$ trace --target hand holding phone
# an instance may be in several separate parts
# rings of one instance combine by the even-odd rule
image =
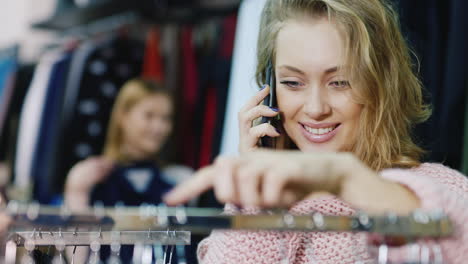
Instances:
[[[266,79],[266,83],[270,88],[269,95],[266,96],[263,102],[263,104],[271,108],[277,109],[276,94],[276,82],[275,73],[271,59],[267,66],[265,75]],[[263,136],[260,140],[262,147],[274,148],[276,143],[274,138],[267,136]],[[263,116],[261,122],[262,123],[268,123],[277,129],[276,117],[267,117]]]
[[[239,112],[239,130],[240,134],[239,149],[240,153],[243,153],[251,151],[261,146],[266,147],[275,147],[273,138],[281,136],[280,135],[279,131],[275,128],[278,115],[278,109],[276,109],[275,84],[275,78],[273,69],[271,62],[266,71],[267,79],[265,83],[265,89],[261,90],[246,103]]]

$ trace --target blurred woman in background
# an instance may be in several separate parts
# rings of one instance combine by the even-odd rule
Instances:
[[[117,98],[110,121],[104,149],[102,156],[89,158],[75,165],[71,170],[67,178],[65,190],[65,198],[67,205],[76,210],[86,208],[94,202],[100,201],[109,206],[114,205],[118,202],[122,202],[126,205],[138,205],[145,203],[157,204],[161,202],[161,195],[169,190],[180,178],[169,177],[163,170],[158,154],[170,136],[173,126],[172,117],[174,109],[171,94],[163,87],[152,81],[140,79],[135,79],[126,83]],[[190,168],[180,167],[182,172],[176,175],[190,175]],[[172,166],[169,171],[174,171]]]
[[[113,206],[117,204],[129,206],[137,206],[144,203],[153,204],[161,203],[163,194],[169,191],[173,186],[191,175],[192,170],[183,166],[163,166],[159,155],[161,150],[171,134],[173,127],[172,117],[174,112],[172,97],[168,90],[164,87],[153,81],[141,79],[134,79],[127,82],[123,87],[116,100],[110,121],[104,149],[102,156],[88,158],[74,166],[67,177],[65,189],[65,203],[73,211],[83,210],[98,202],[106,206]],[[131,255],[130,251],[126,254],[122,253],[122,258],[128,260]]]

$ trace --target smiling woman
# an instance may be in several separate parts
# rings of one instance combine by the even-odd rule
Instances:
[[[240,145],[241,156],[232,158],[220,157],[214,164],[199,171],[193,179],[179,186],[164,198],[171,206],[181,203],[212,187],[218,199],[225,203],[227,213],[258,213],[261,208],[286,207],[293,214],[307,214],[318,212],[329,215],[352,215],[361,210],[371,214],[382,214],[388,212],[405,215],[417,209],[433,210],[442,209],[453,221],[458,231],[454,237],[438,241],[436,245],[442,249],[445,263],[463,263],[468,257],[468,180],[462,174],[440,164],[421,163],[420,159],[423,152],[411,139],[411,130],[414,125],[427,119],[431,110],[423,103],[421,85],[413,70],[408,48],[400,32],[397,16],[386,0],[268,0],[263,11],[258,46],[257,80],[260,85],[266,82],[267,65],[272,61],[276,75],[276,90],[278,109],[271,109],[261,103],[268,94],[270,87],[266,86],[247,102],[239,113]],[[199,257],[202,263],[278,263],[284,258],[290,263],[376,263],[366,250],[367,237],[361,234],[337,233],[224,232],[216,231],[199,245]],[[276,150],[259,150],[258,140],[265,136],[279,138]],[[408,246],[390,250],[391,262],[401,263],[412,249]],[[262,117],[273,117],[281,114],[281,127],[274,127],[267,123],[257,125],[254,121]]]
[[[262,22],[262,29],[259,33],[257,79],[259,84],[265,82],[263,73],[270,58],[274,58],[279,78],[278,94],[282,93],[285,86],[304,90],[301,95],[308,103],[294,102],[294,105],[303,105],[303,114],[322,114],[322,116],[304,118],[310,120],[306,125],[297,119],[297,123],[310,133],[299,133],[285,124],[286,133],[302,151],[300,137],[295,134],[305,134],[304,138],[317,138],[311,142],[328,142],[314,147],[351,151],[372,168],[378,170],[395,166],[404,167],[412,167],[418,164],[423,151],[411,139],[411,129],[415,124],[425,121],[430,115],[429,107],[423,104],[421,84],[414,73],[407,45],[400,32],[396,14],[386,1],[355,1],[349,4],[338,1],[287,1],[283,4],[266,6]],[[312,129],[323,128],[338,128],[343,131],[334,137],[313,135]],[[278,95],[278,105],[286,99]],[[352,121],[340,123],[339,118]],[[327,111],[336,115],[326,117]],[[296,9],[300,4],[304,8]],[[325,140],[335,138],[333,142]]]
[[[343,58],[344,42],[342,36],[336,27],[325,18],[321,18],[317,21],[310,19],[295,20],[283,26],[277,37],[276,56],[276,61],[279,84],[277,86],[278,105],[283,114],[284,120],[283,126],[286,133],[299,149],[303,151],[351,151],[356,142],[359,129],[359,120],[363,105],[357,103],[353,95],[353,90],[349,81],[349,77],[343,69],[344,62]],[[300,41],[289,41],[297,36],[302,36]]]

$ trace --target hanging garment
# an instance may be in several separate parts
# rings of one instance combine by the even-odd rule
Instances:
[[[6,117],[4,132],[1,138],[5,154],[4,158],[10,166],[10,174],[13,182],[15,178],[15,164],[17,148],[17,141],[19,134],[18,132],[19,128],[19,121],[22,107],[33,77],[36,65],[32,64],[30,65],[20,65],[16,74],[12,96]]]
[[[170,137],[159,154],[162,160],[172,163],[183,163],[183,155],[184,151],[182,147],[179,147],[181,140],[186,134],[182,129],[182,125],[179,121],[183,112],[181,111],[183,94],[182,79],[181,53],[180,32],[180,27],[176,25],[165,25],[160,27],[161,36],[160,41],[161,57],[163,58],[164,66],[164,85],[172,94],[174,106],[173,116],[172,120],[177,121],[173,123],[173,129]]]
[[[6,116],[12,95],[14,86],[14,75],[16,71],[17,65],[17,55],[14,50],[10,50],[3,54],[0,51],[0,132],[4,133],[3,132]]]
[[[465,99],[466,104],[465,115],[465,120],[464,125],[465,123],[464,134],[464,142],[463,151],[462,162],[462,166],[461,170],[464,175],[468,175],[468,93]],[[468,88],[468,83],[467,85],[467,90]]]
[[[7,140],[9,131],[7,129],[8,117],[9,112],[10,114],[11,103],[13,96],[15,85],[15,80],[16,72],[18,67],[17,58],[17,48],[7,48],[9,49],[0,52],[0,160],[5,160],[7,156],[8,144]]]
[[[52,202],[54,198],[55,191],[52,187],[55,180],[53,169],[57,159],[56,155],[59,144],[58,137],[60,130],[60,125],[62,109],[65,84],[71,58],[71,53],[65,53],[62,57],[57,60],[52,67],[42,114],[40,118],[40,126],[37,143],[32,163],[32,177],[34,182],[33,195],[34,199],[43,204],[48,204]]]
[[[32,183],[31,174],[32,176],[32,168],[33,156],[36,151],[38,137],[39,133],[41,117],[43,113],[44,104],[46,99],[47,89],[53,66],[62,56],[62,51],[50,51],[42,57],[36,70],[31,84],[26,96],[21,113],[19,124],[16,156],[15,161],[15,178],[14,185],[23,190],[29,187]]]
[[[466,91],[468,60],[468,52],[466,48],[468,41],[468,35],[466,31],[468,27],[468,17],[464,14],[468,7],[468,2],[463,0],[453,0],[445,1],[429,0],[401,1],[395,0],[399,7],[401,15],[401,20],[405,34],[414,48],[420,62],[420,74],[427,93],[428,101],[433,105],[433,114],[429,121],[417,127],[416,136],[422,142],[424,147],[429,150],[428,161],[444,162],[448,166],[459,169],[460,167],[465,109],[466,105]]]
[[[97,155],[102,152],[109,119],[114,102],[123,83],[134,77],[140,76],[143,58],[143,44],[138,41],[121,36],[119,37],[111,37],[98,41],[90,41],[79,48],[73,56],[67,84],[64,106],[63,127],[61,131],[61,142],[57,163],[55,189],[61,190],[67,173],[74,164],[92,155]]]
[[[164,78],[164,69],[163,64],[162,57],[160,53],[160,34],[159,30],[155,27],[154,27],[147,32],[147,37],[145,51],[143,65],[143,71],[142,76],[149,79],[152,79],[159,82],[163,82]]]
[[[231,69],[233,54],[238,14],[234,14],[224,19],[222,23],[222,35],[220,38],[220,44],[216,69],[214,75],[216,86],[218,87],[216,96],[217,96],[216,112],[217,116],[214,127],[214,134],[210,159],[210,163],[217,156],[219,155],[221,147],[221,143],[223,132],[225,114],[227,107],[227,102],[228,98],[229,84],[231,76]]]
[[[239,12],[234,48],[231,76],[229,86],[228,99],[225,114],[220,154],[223,155],[230,155],[237,154],[239,141],[238,130],[239,132],[237,115],[242,106],[259,90],[255,81],[256,55],[256,46],[258,35],[261,12],[266,1],[264,0],[248,0],[242,2]]]
[[[465,116],[465,110],[468,105],[466,100],[468,93],[466,87],[468,80],[466,69],[468,69],[468,52],[467,48],[468,44],[468,19],[466,15],[466,10],[468,10],[468,2],[464,0],[452,0],[450,4],[450,14],[447,19],[450,28],[447,41],[445,63],[445,67],[443,71],[444,80],[442,85],[444,93],[440,118],[438,128],[442,133],[441,137],[446,145],[442,145],[439,147],[447,160],[446,164],[460,170],[461,157],[463,145],[463,132]]]
[[[211,45],[202,52],[202,56],[199,60],[198,67],[200,75],[199,94],[196,113],[198,115],[196,123],[202,125],[199,127],[195,127],[199,139],[197,148],[200,155],[198,161],[197,167],[202,167],[211,163],[218,154],[222,130],[227,98],[227,94],[231,69],[231,64],[237,15],[236,13],[215,24],[215,29],[212,33],[215,37],[212,41]]]
[[[203,126],[199,129],[201,129],[200,148],[200,154],[198,162],[198,167],[203,167],[211,164],[212,158],[212,153],[213,143],[217,114],[216,110],[217,106],[217,100],[214,87],[209,87],[206,92],[206,102],[204,105]]]
[[[193,131],[193,128],[199,124],[194,124],[193,115],[195,111],[195,106],[197,101],[198,85],[198,76],[195,51],[192,42],[192,32],[191,28],[187,27],[182,30],[182,45],[183,71],[182,99],[180,105],[181,111],[179,123],[181,124],[181,131]],[[195,141],[193,134],[182,137],[181,142],[181,147],[183,150],[183,163],[195,169],[196,160],[195,162]]]

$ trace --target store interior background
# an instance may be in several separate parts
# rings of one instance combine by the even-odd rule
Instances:
[[[0,9],[0,64],[14,50],[17,64],[13,74],[15,78],[11,90],[13,94],[8,99],[5,93],[6,89],[0,90],[0,98],[4,119],[0,127],[1,136],[0,141],[0,179],[10,198],[26,201],[35,200],[45,204],[59,204],[66,173],[72,164],[81,158],[77,156],[68,159],[64,156],[73,154],[73,145],[68,149],[61,143],[56,143],[53,151],[49,151],[44,164],[51,167],[35,169],[31,160],[23,162],[31,167],[29,175],[23,175],[29,184],[17,186],[18,168],[18,141],[23,105],[35,68],[47,53],[56,48],[77,41],[81,44],[94,39],[119,34],[123,31],[136,43],[134,49],[144,52],[150,32],[155,29],[170,43],[175,43],[177,47],[168,47],[167,43],[159,45],[164,64],[164,82],[177,92],[179,109],[174,139],[184,134],[183,140],[175,140],[167,155],[173,161],[196,169],[208,164],[220,153],[234,153],[237,134],[233,110],[243,103],[238,101],[239,93],[251,94],[255,92],[252,82],[241,84],[245,91],[237,90],[240,80],[253,80],[253,73],[246,69],[233,73],[233,69],[243,64],[244,59],[250,64],[254,58],[244,58],[235,55],[243,52],[234,44],[242,43],[241,25],[255,25],[259,21],[249,21],[248,13],[259,0],[190,0],[142,1],[90,0],[3,0]],[[439,1],[435,0],[393,0],[401,14],[401,23],[406,36],[419,59],[421,78],[425,87],[425,99],[432,104],[434,115],[429,121],[416,127],[414,136],[428,152],[425,161],[440,162],[468,174],[468,51],[468,19],[464,12],[468,9],[468,2],[464,0]],[[113,21],[108,15],[86,20],[87,12],[110,4],[122,7]],[[198,201],[200,207],[221,207],[208,192]],[[60,25],[64,14],[73,14],[80,16],[84,20],[73,25]],[[67,141],[67,133],[62,126],[53,137],[58,142]],[[83,152],[81,157],[99,154],[100,143],[92,142],[92,150]],[[33,155],[37,155],[43,150],[35,149]],[[192,129],[192,133],[184,133],[188,127]],[[62,113],[56,113],[60,120]],[[134,72],[136,77],[142,72]]]

